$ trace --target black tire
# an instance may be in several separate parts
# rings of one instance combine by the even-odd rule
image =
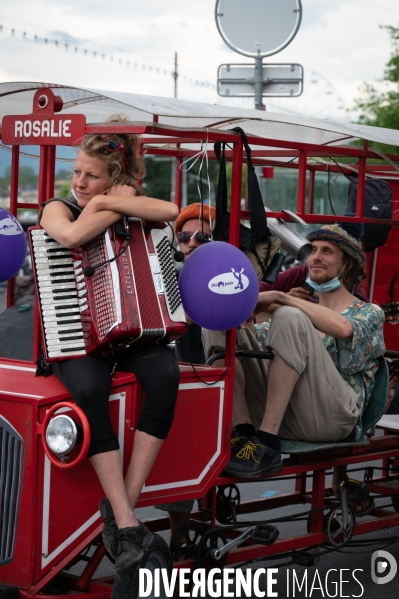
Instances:
[[[139,569],[145,568],[154,572],[155,569],[167,569],[169,581],[172,572],[173,566],[172,556],[164,539],[157,534],[154,534],[154,539],[145,551],[143,556],[133,569],[127,570],[121,574],[115,576],[114,586],[111,599],[139,599]],[[161,578],[159,599],[166,599],[166,594],[162,584]],[[152,593],[148,596],[148,599],[155,599],[155,591],[153,585]]]

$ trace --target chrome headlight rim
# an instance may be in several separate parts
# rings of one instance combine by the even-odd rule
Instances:
[[[55,455],[59,457],[68,455],[75,447],[78,441],[78,428],[75,421],[71,417],[64,413],[55,415],[51,418],[46,428],[45,433],[46,444],[49,450]],[[64,428],[66,426],[70,428],[70,434],[64,436],[64,445],[62,445],[57,449],[55,440],[50,436],[55,433],[55,428],[63,422],[64,420]]]

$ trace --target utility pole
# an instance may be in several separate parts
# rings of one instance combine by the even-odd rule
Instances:
[[[175,53],[174,64],[174,70],[173,74],[174,80],[174,98],[177,98],[177,89],[178,69],[178,55],[179,54]]]
[[[177,159],[172,157],[171,168],[171,178],[172,182],[171,187],[171,201],[175,203],[176,197],[176,187]],[[173,74],[174,82],[174,98],[177,98],[177,90],[178,68],[178,55],[175,51],[174,58],[174,70]],[[183,179],[186,174],[186,171],[183,171]],[[182,207],[186,205],[184,203]]]
[[[263,110],[263,67],[262,60],[263,60],[261,56],[255,56],[254,85],[255,110]]]

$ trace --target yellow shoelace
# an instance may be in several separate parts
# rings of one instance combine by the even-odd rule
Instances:
[[[231,447],[232,447],[240,441],[246,437],[244,436],[241,436],[237,437],[233,437],[231,440]]]
[[[248,441],[240,450],[237,454],[236,457],[240,459],[248,460],[252,460],[256,462],[256,463],[260,463],[256,459],[254,454],[255,450],[259,447],[265,447],[261,444],[256,444],[250,441]]]

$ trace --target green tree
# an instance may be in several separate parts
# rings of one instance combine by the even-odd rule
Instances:
[[[37,185],[38,177],[33,168],[29,166],[19,166],[19,185]],[[9,182],[11,178],[11,166],[8,166],[5,170],[4,175],[4,179]]]
[[[379,91],[373,84],[365,84],[362,90],[363,96],[355,99],[355,109],[360,110],[359,123],[386,128],[399,129],[399,27],[387,26],[380,26],[389,33],[391,40],[391,56],[385,67],[384,74],[382,81],[386,83],[387,91]]]
[[[55,172],[55,180],[60,180],[71,179],[72,173],[72,169],[61,169]]]
[[[70,184],[64,183],[66,184],[63,184],[59,191],[58,190],[57,196],[61,198],[69,198],[70,191],[71,187]]]

